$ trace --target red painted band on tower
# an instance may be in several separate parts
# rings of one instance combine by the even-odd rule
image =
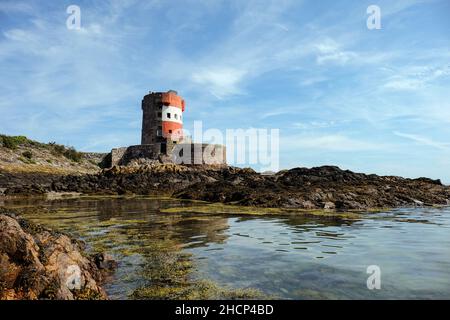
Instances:
[[[176,94],[172,92],[168,92],[166,93],[162,93],[161,98],[163,104],[167,106],[172,106],[176,107],[181,108],[184,113],[185,107],[185,103],[183,99],[179,96]]]
[[[182,124],[180,123],[167,121],[163,121],[162,124],[162,131],[163,137],[179,138],[183,137],[183,135]]]

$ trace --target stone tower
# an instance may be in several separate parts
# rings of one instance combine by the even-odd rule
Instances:
[[[143,116],[142,121],[141,144],[132,146],[111,149],[111,166],[120,165],[126,165],[134,160],[145,159],[155,161],[162,163],[171,163],[189,165],[226,165],[226,148],[224,145],[214,144],[194,143],[189,136],[184,136],[183,131],[183,113],[185,110],[185,101],[175,90],[170,90],[166,92],[149,92],[142,100],[142,104]]]
[[[143,116],[142,129],[141,144],[145,145],[157,143],[176,143],[183,139],[183,113],[185,109],[185,102],[182,97],[178,96],[177,91],[170,90],[167,92],[151,92],[143,98],[142,103]]]

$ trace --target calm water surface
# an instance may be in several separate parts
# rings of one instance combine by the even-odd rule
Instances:
[[[144,252],[169,245],[191,254],[196,267],[194,277],[200,279],[208,279],[233,288],[256,288],[273,297],[292,299],[392,299],[401,298],[450,299],[450,208],[421,208],[401,209],[380,213],[364,214],[359,220],[342,220],[293,216],[226,216],[222,215],[185,213],[182,208],[195,205],[194,203],[170,199],[138,198],[107,198],[83,197],[67,199],[6,201],[0,205],[25,209],[25,216],[33,221],[71,234],[84,240],[92,252],[105,250],[111,253],[119,262],[119,269],[105,287],[111,298],[126,299],[131,292],[143,283],[138,273],[146,261]],[[368,276],[366,268],[372,264],[381,268],[381,290],[368,290],[366,283]],[[181,208],[178,213],[163,213],[159,210],[174,207]]]

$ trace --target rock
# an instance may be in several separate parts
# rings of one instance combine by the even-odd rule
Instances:
[[[83,299],[107,299],[106,294],[99,284],[101,280],[101,274],[94,262],[86,258],[78,244],[65,235],[55,232],[33,224],[9,214],[0,213],[0,299],[60,299],[64,300]]]
[[[315,209],[318,207],[315,204],[308,200],[307,201],[303,201],[301,204],[301,208],[306,209]]]
[[[399,177],[370,175],[343,170],[333,166],[326,166],[311,168],[297,168],[281,171],[273,175],[263,175],[247,168],[207,166],[185,166],[173,164],[151,163],[136,163],[129,166],[117,166],[103,170],[101,174],[81,175],[67,175],[63,176],[39,174],[21,174],[3,173],[0,177],[0,185],[6,195],[49,193],[53,191],[64,192],[81,192],[90,194],[157,195],[166,195],[178,198],[228,203],[250,206],[298,208],[314,209],[328,207],[345,210],[350,209],[365,210],[369,208],[380,208],[417,205],[412,199],[418,199],[425,204],[436,205],[449,205],[450,187],[442,185],[440,181],[425,178],[409,179]]]
[[[325,202],[323,206],[323,209],[330,210],[336,209],[335,208],[335,204],[332,202]]]
[[[97,267],[101,270],[112,271],[118,268],[118,264],[109,254],[103,253],[98,253],[93,256],[93,258]]]

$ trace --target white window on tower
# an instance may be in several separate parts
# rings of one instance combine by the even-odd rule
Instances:
[[[176,119],[178,119],[178,116],[175,112],[174,117]]]
[[[170,119],[171,118],[171,114],[169,113],[167,113],[167,118]]]

